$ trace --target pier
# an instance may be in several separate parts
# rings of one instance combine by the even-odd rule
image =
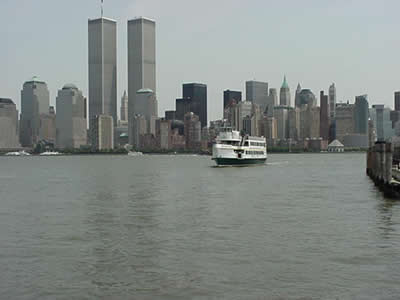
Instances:
[[[388,142],[378,141],[371,147],[369,149],[367,153],[367,164],[366,173],[374,182],[377,187],[383,192],[385,196],[392,198],[400,199],[400,172],[399,168],[400,156],[400,148],[394,148],[392,143]]]

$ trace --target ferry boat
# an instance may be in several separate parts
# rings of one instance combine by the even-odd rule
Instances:
[[[267,158],[267,152],[266,139],[263,137],[257,137],[246,135],[241,135],[239,131],[235,131],[230,128],[223,128],[216,139],[216,143],[213,145],[212,152],[212,159],[219,165],[223,166],[236,165],[264,164]]]

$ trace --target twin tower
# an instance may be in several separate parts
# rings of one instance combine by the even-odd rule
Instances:
[[[88,53],[89,75],[89,119],[91,120],[97,116],[102,115],[107,115],[113,117],[114,127],[117,123],[117,31],[117,22],[111,19],[102,17],[88,21]],[[137,91],[144,89],[156,93],[156,53],[155,30],[155,21],[143,17],[139,17],[128,21],[127,27],[128,33],[128,117],[130,144],[132,144],[131,135],[133,118],[136,114],[140,113],[136,98]],[[157,115],[157,110],[150,113]]]

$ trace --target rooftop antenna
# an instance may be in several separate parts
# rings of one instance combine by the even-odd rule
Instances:
[[[103,0],[101,0],[101,18],[103,18]]]

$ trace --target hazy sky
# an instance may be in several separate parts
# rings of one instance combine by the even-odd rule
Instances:
[[[352,0],[289,0],[283,1],[251,0],[104,0],[104,15],[118,21],[118,111],[120,98],[127,85],[127,20],[139,16],[145,16],[157,20],[157,86],[160,117],[166,109],[174,109],[176,97],[181,97],[182,82],[199,82],[208,84],[208,113],[211,120],[221,118],[223,89],[244,90],[245,81],[252,79],[269,82],[270,86],[279,88],[286,73],[292,96],[299,81],[303,88],[311,88],[317,96],[321,89],[327,90],[331,83],[336,82],[338,101],[354,101],[354,96],[367,93],[370,104],[381,103],[393,107],[393,92],[400,89],[400,1]],[[88,82],[87,43],[87,20],[100,16],[100,0],[0,0],[0,97],[9,97],[20,105],[20,92],[23,82],[35,75],[46,81],[50,90],[51,103],[55,104],[57,92],[65,83],[74,82],[87,96]]]

